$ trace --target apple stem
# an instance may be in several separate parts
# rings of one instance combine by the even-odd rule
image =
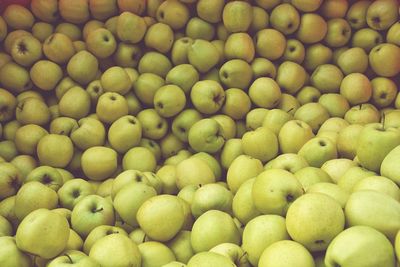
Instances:
[[[70,263],[74,263],[73,262],[70,256],[66,253],[65,252],[65,256],[69,259]]]
[[[383,112],[382,115],[382,130],[386,129],[385,128],[385,112]]]

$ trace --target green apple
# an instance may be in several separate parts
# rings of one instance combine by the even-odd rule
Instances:
[[[180,64],[171,69],[168,73],[165,80],[169,84],[173,84],[178,86],[179,87],[187,94],[189,93],[192,87],[195,83],[199,81],[199,74],[198,72],[192,65],[188,64]]]
[[[269,266],[274,265],[279,266],[283,266],[287,264],[288,266],[311,267],[315,266],[314,260],[312,256],[308,250],[303,246],[301,244],[291,240],[281,240],[272,244],[265,249],[260,256],[258,264],[260,266]]]
[[[60,66],[51,61],[47,60],[39,60],[31,67],[30,72],[30,76],[34,84],[40,89],[45,91],[49,91],[54,89],[63,76],[63,72]],[[48,74],[44,77],[43,75],[44,73]]]
[[[395,267],[395,257],[393,247],[388,239],[380,232],[368,226],[354,226],[346,229],[334,238],[328,248],[325,257],[325,263],[327,267],[342,266],[350,266],[359,267],[368,265],[373,266],[386,266]],[[349,242],[353,244],[351,247],[348,246]]]
[[[350,105],[348,100],[341,94],[333,93],[328,93],[320,96],[319,100],[318,98],[318,103],[324,107],[328,112],[331,117],[337,117],[342,118],[344,117],[346,112],[350,109]]]
[[[150,186],[143,183],[130,183],[119,191],[115,196],[113,202],[115,210],[117,211],[122,220],[132,226],[137,226],[138,224],[136,217],[137,212],[141,205],[148,199],[154,196],[157,194],[154,188]]]
[[[153,105],[154,97],[155,94],[157,90],[165,84],[165,80],[161,77],[155,74],[149,73],[142,73],[136,80],[133,84],[133,90],[140,101],[147,105]]]
[[[366,18],[368,26],[376,30],[384,30],[388,29],[391,25],[395,23],[399,16],[398,12],[399,4],[397,1],[389,0],[379,0],[381,1],[372,2],[369,6],[366,14]]]
[[[331,197],[320,193],[308,193],[298,198],[291,206],[290,206],[286,215],[286,221],[287,231],[293,240],[300,243],[312,252],[319,251],[324,251],[334,237],[344,230],[345,222],[345,218],[343,210],[337,201]],[[309,228],[309,230],[305,231],[305,227]],[[299,225],[303,225],[300,230]]]
[[[356,156],[358,147],[358,141],[360,134],[364,127],[365,126],[357,124],[353,124],[346,127],[339,131],[337,141],[337,149],[340,156],[341,157],[345,158],[352,159]]]
[[[246,89],[250,85],[253,75],[251,66],[246,61],[239,59],[232,59],[225,62],[221,67],[219,71],[219,78],[224,85],[229,88],[233,88]]]
[[[327,21],[327,33],[324,39],[325,42],[331,47],[340,47],[346,45],[349,41],[351,37],[351,28],[349,24],[345,19],[341,18],[333,18]]]
[[[313,167],[305,167],[293,173],[295,176],[299,181],[302,185],[304,190],[308,193],[308,188],[313,185],[319,183],[331,183],[333,182],[331,178],[326,172],[319,168]]]
[[[234,194],[245,181],[254,177],[261,173],[263,170],[262,162],[260,160],[247,155],[241,155],[232,161],[232,162],[227,172],[227,182],[230,189]]]
[[[236,266],[241,267],[245,267],[250,266],[250,265],[247,254],[241,247],[235,244],[229,243],[222,243],[210,249],[210,252],[214,252],[220,254],[229,258]]]
[[[269,60],[275,60],[279,58],[284,54],[286,47],[286,39],[284,35],[278,31],[274,29],[263,29],[257,32],[254,38],[255,42],[256,51],[260,56]],[[299,32],[301,29],[301,24],[300,26]]]
[[[100,225],[113,225],[115,221],[114,214],[114,209],[111,202],[105,198],[101,197],[97,195],[87,195],[80,200],[74,207],[71,214],[71,226],[73,230],[77,232],[80,236],[84,238],[96,227]]]
[[[336,144],[329,140],[328,138],[314,137],[305,143],[302,147],[298,152],[299,155],[304,157],[310,166],[320,168],[326,161],[337,158],[337,153]]]
[[[204,73],[208,72],[211,69],[219,62],[219,53],[217,49],[211,42],[200,39],[196,39],[188,48],[187,53],[187,57],[190,64],[196,68],[199,72]]]
[[[270,17],[270,22],[272,27],[287,35],[294,33],[298,29],[300,22],[300,17],[299,13],[296,9],[295,7],[288,3],[284,3],[275,7],[272,11]]]
[[[112,199],[114,199],[116,195],[120,190],[126,186],[131,183],[143,182],[147,185],[151,185],[147,177],[141,172],[137,170],[128,170],[122,172],[118,175],[117,176],[112,183],[111,194]]]
[[[192,148],[196,151],[201,152],[201,151],[211,153],[215,153],[221,149],[225,141],[222,135],[222,128],[216,120],[212,119],[201,119],[192,125],[189,131],[188,138],[189,143]]]
[[[391,79],[383,77],[377,77],[371,80],[372,90],[372,100],[375,105],[379,108],[387,107],[388,106],[392,104],[395,100],[397,91],[394,89],[396,89],[396,85],[395,84]]]
[[[194,41],[192,38],[186,37],[182,37],[178,39],[174,38],[176,39],[172,47],[171,52],[171,59],[174,64],[174,65],[179,66],[177,65],[185,64],[189,63],[188,56],[188,52],[190,48]]]
[[[16,242],[14,237],[8,236],[4,236],[0,237],[0,243],[2,248],[2,252],[0,254],[0,263],[5,266],[16,267],[28,267],[32,266],[32,261],[28,254],[26,254],[17,247]]]
[[[331,61],[333,57],[333,53],[331,48],[320,43],[309,45],[306,49],[304,61],[304,65],[305,69],[312,71],[316,69],[318,66],[322,65],[327,64]]]
[[[397,159],[399,154],[400,148],[399,146],[397,146],[388,153],[385,157],[380,167],[380,171],[381,175],[386,177],[392,180],[397,184],[400,184],[400,181],[398,172],[395,166],[396,166]]]
[[[294,117],[295,119],[300,120],[306,123],[312,128],[313,132],[318,132],[319,129],[323,122],[329,119],[329,114],[328,112],[321,104],[317,103],[307,103],[296,110]]]
[[[264,127],[260,127],[255,130],[245,133],[242,138],[242,147],[244,154],[248,155],[257,159],[264,163],[276,157],[278,153],[278,139],[276,135],[268,128]],[[264,147],[268,147],[268,150],[262,149]]]
[[[127,236],[127,232],[123,229],[119,227],[107,225],[100,225],[91,230],[90,232],[88,236],[87,236],[83,245],[83,252],[88,255],[89,254],[92,247],[96,242],[97,241],[103,237],[114,234],[121,234]]]
[[[380,115],[378,110],[372,104],[366,103],[367,104],[362,104],[355,106],[354,106],[347,111],[344,118],[347,121],[351,124],[359,124],[364,125],[370,123],[376,123],[380,121]]]
[[[130,115],[126,115],[118,119],[112,123],[108,131],[108,141],[114,150],[120,153],[125,153],[131,148],[138,145],[141,139],[142,133],[142,127],[140,123],[136,117]]]
[[[78,250],[67,250],[61,254],[57,257],[48,262],[46,266],[51,267],[64,267],[68,266],[75,267],[85,266],[90,267],[99,267],[100,265],[96,261],[89,257],[84,253]]]
[[[176,260],[176,258],[172,250],[164,244],[156,241],[147,241],[149,242],[145,242],[138,245],[138,248],[140,252],[142,260],[142,265],[140,266],[163,266],[163,265]]]
[[[98,146],[102,146],[104,143],[106,134],[104,126],[99,120],[90,117],[86,117],[78,120],[78,127],[71,132],[70,137],[75,146],[80,149],[85,150],[91,147]]]
[[[82,85],[86,85],[90,82],[94,80],[97,74],[99,63],[96,57],[92,54],[86,50],[82,50],[71,57],[67,65],[67,72],[70,77],[75,81]]]
[[[193,249],[196,253],[209,250],[219,244],[229,242],[227,243],[239,244],[240,240],[240,234],[237,227],[234,222],[231,216],[224,212],[217,210],[209,210],[201,215],[195,222],[192,229],[191,236],[191,244]]]
[[[377,31],[370,28],[364,28],[355,32],[352,37],[352,41],[351,42],[353,47],[359,47],[365,50],[366,53],[370,52],[372,48],[384,42],[384,40],[381,34]]]
[[[237,119],[236,120],[244,118],[251,108],[251,99],[247,93],[240,89],[236,88],[231,88],[225,91],[225,102],[221,109],[222,113],[227,115],[233,119]]]
[[[126,11],[121,13],[118,17],[116,26],[117,36],[121,41],[134,44],[140,42],[144,37],[147,30],[147,26],[144,19],[137,15]]]
[[[347,223],[349,226],[364,225],[372,227],[384,234],[391,240],[394,240],[398,230],[398,221],[397,216],[400,206],[398,202],[392,198],[381,193],[367,190],[368,191],[363,191],[353,192],[350,196],[346,204],[345,211]]]
[[[398,201],[400,198],[400,191],[396,184],[391,180],[385,177],[381,176],[370,176],[372,177],[367,177],[361,180],[355,184],[353,188],[353,192],[369,190],[376,191],[380,193],[385,194],[389,196]]]
[[[128,74],[125,70],[124,68],[117,66],[113,66],[105,71],[101,76],[100,81],[101,81],[101,85],[105,92],[113,92],[117,93],[121,95],[125,95],[131,88],[132,87],[132,83],[130,78]]]
[[[251,220],[261,214],[256,208],[253,201],[252,196],[252,189],[255,178],[251,178],[242,183],[238,190],[236,192],[233,199],[232,204],[232,210],[234,215],[241,223],[246,224]]]
[[[254,59],[251,63],[251,67],[253,72],[253,77],[254,79],[262,77],[266,77],[275,78],[276,74],[276,67],[273,63],[273,62],[265,58],[259,57]]]
[[[290,114],[280,109],[271,109],[266,115],[263,121],[262,126],[268,128],[277,135],[278,135],[280,130],[284,124],[293,118]]]
[[[387,127],[383,124],[377,123],[368,124],[364,127],[359,136],[357,146],[356,155],[361,165],[362,166],[368,169],[376,172],[380,170],[382,162],[388,153],[394,148],[400,145],[400,132],[397,128]],[[379,145],[371,140],[378,140]]]
[[[304,144],[309,140],[314,137],[312,129],[308,124],[302,121],[298,120],[290,120],[284,124],[279,132],[278,137],[280,149],[283,153],[297,153]]]
[[[63,184],[63,179],[61,175],[57,169],[49,166],[40,166],[35,168],[30,172],[28,173],[24,181],[26,183],[33,181],[37,181],[47,186],[55,191],[59,191],[58,190]]]
[[[16,194],[23,181],[23,178],[21,173],[17,167],[10,163],[6,162],[1,162],[3,163],[0,163],[1,168],[0,173],[0,182],[2,190],[0,192],[0,199],[4,199],[8,197],[12,196]]]
[[[324,64],[317,67],[313,72],[310,78],[312,85],[321,91],[321,93],[338,93],[343,78],[343,74],[340,69],[336,66],[331,64]]]
[[[82,169],[84,173],[88,178],[96,181],[100,181],[104,180],[109,177],[114,173],[117,168],[117,155],[116,151],[110,148],[99,146],[93,146],[84,151],[82,155],[81,161]]]
[[[21,5],[14,4],[10,4],[12,5],[7,6],[4,11],[2,15],[4,19],[11,28],[16,29],[27,29],[31,28],[34,22],[34,18],[33,15],[30,10],[25,7]]]
[[[278,215],[260,215],[249,221],[246,225],[243,232],[243,237],[242,248],[248,255],[249,262],[255,267],[258,263],[260,257],[264,250],[272,244],[281,240],[286,240],[290,238],[287,232],[285,218]]]
[[[69,225],[67,219],[56,213],[47,209],[37,209],[26,216],[19,225],[16,232],[16,241],[17,247],[21,250],[41,257],[45,259],[50,259],[61,253],[67,245],[69,234]]]
[[[258,175],[255,180],[253,186],[252,195],[255,207],[263,214],[268,214],[285,215],[292,202],[303,194],[303,187],[293,174],[287,171],[279,169],[269,169]]]
[[[166,118],[172,117],[176,115],[183,110],[186,104],[186,97],[184,91],[179,87],[175,85],[166,85],[159,88],[156,92],[154,96],[153,103],[156,110],[160,115]]]
[[[351,73],[344,77],[340,86],[340,93],[348,100],[350,104],[355,105],[368,102],[372,95],[372,87],[371,83],[368,78],[368,77],[363,74],[359,73]]]
[[[162,53],[166,53],[169,52],[172,47],[174,40],[173,31],[170,26],[164,23],[156,23],[152,25],[151,25],[146,32],[144,39],[144,42],[147,47],[154,49]]]
[[[79,127],[78,123],[75,119],[67,117],[58,117],[51,121],[49,129],[51,134],[56,134],[68,136],[75,130]]]
[[[137,67],[139,61],[141,56],[142,56],[142,51],[140,47],[138,45],[125,43],[118,43],[116,47],[116,49],[112,57],[117,65],[123,67]]]
[[[137,146],[139,147],[134,147],[128,150],[123,157],[122,162],[122,168],[125,170],[152,171],[154,171],[156,167],[157,162],[156,161],[155,155],[147,148]]]
[[[288,39],[287,44],[285,52],[283,56],[283,60],[288,61],[292,61],[296,63],[300,64],[304,61],[305,57],[305,48],[303,44],[299,41],[296,39]]]
[[[284,61],[279,67],[277,73],[276,81],[282,89],[291,94],[294,94],[300,90],[303,86],[306,80],[306,72],[302,66],[294,62],[288,61]]]
[[[198,16],[202,19],[211,23],[216,23],[221,21],[222,17],[222,13],[224,6],[224,1],[217,1],[203,0],[199,0],[196,5],[196,9]]]
[[[98,117],[102,122],[111,124],[118,119],[123,116],[128,115],[129,110],[127,101],[124,96],[120,95],[119,93],[113,92],[106,92],[99,97],[98,102],[96,106],[96,113]]]
[[[363,73],[367,70],[368,66],[368,56],[364,50],[362,48],[358,47],[353,47],[355,48],[350,48],[345,51],[339,55],[337,63],[339,67],[340,67],[344,74],[357,73]]]
[[[344,210],[345,206],[349,197],[349,193],[348,193],[343,189],[337,185],[333,183],[329,182],[320,182],[312,185],[307,188],[307,194],[310,193],[317,193],[324,194],[328,196],[329,196],[337,201]]]
[[[115,51],[117,46],[116,41],[112,33],[108,30],[103,28],[99,28],[99,29],[94,30],[89,33],[86,38],[86,43],[88,51],[98,58],[102,58],[100,59],[106,58],[112,55]]]
[[[350,6],[346,15],[346,19],[350,24],[353,29],[358,29],[365,28],[366,25],[367,27],[367,21],[366,14],[367,16],[367,11],[372,1],[368,0],[363,0],[354,3]]]
[[[24,35],[26,36],[21,36],[15,39],[12,45],[11,50],[11,55],[14,61],[19,64],[25,67],[29,67],[32,65],[42,57],[42,53],[41,44],[39,40],[34,37],[30,35]]]
[[[221,165],[224,169],[228,169],[236,158],[243,154],[242,144],[241,139],[237,138],[232,138],[234,139],[227,140],[224,145],[222,149],[220,157]]]
[[[261,108],[254,108],[249,111],[246,116],[246,130],[255,130],[260,127],[261,127],[264,119],[268,113],[269,111],[269,109]]]
[[[301,16],[300,23],[299,27],[296,34],[298,40],[305,44],[310,44],[317,43],[323,40],[327,34],[328,30],[328,26],[327,23],[323,17],[315,13],[306,13]],[[311,32],[310,28],[314,29]]]
[[[383,43],[376,46],[370,51],[369,56],[369,63],[372,69],[377,75],[385,77],[393,77],[397,75],[400,71],[400,62],[399,64],[400,56],[400,47],[393,44],[387,43]]]
[[[233,194],[226,188],[219,184],[208,184],[201,187],[195,192],[191,205],[192,214],[197,218],[207,211],[210,210],[218,210],[226,212],[231,214]]]
[[[352,167],[354,167],[358,166],[356,162],[352,160],[344,158],[341,158],[337,159],[333,159],[326,162],[321,166],[321,169],[325,171],[332,179],[335,183],[342,177],[344,173]]]
[[[57,192],[61,206],[68,209],[72,210],[75,205],[82,199],[87,195],[91,195],[95,193],[95,191],[90,183],[85,180],[79,178],[77,179],[75,178],[64,183],[60,189]]]
[[[0,70],[0,82],[2,86],[8,89],[12,92],[19,93],[31,89],[33,85],[28,70],[17,64],[11,61],[5,64]]]
[[[33,156],[27,155],[19,155],[15,157],[9,162],[14,165],[20,172],[23,178],[25,179],[30,172],[37,167],[38,164],[36,160]]]
[[[154,240],[159,241],[167,241],[172,239],[182,228],[184,221],[184,216],[182,204],[176,196],[168,195],[159,195],[147,199],[140,207],[137,212],[136,218],[139,225],[148,236]]]
[[[0,89],[0,94],[1,98],[0,103],[0,120],[1,122],[5,122],[10,120],[13,118],[16,106],[17,106],[17,100],[15,96],[11,93],[8,91],[4,89]]]
[[[399,36],[400,23],[399,22],[395,22],[388,30],[386,36],[386,40],[389,44],[390,43],[397,45],[400,45]]]
[[[54,33],[49,36],[43,43],[43,52],[46,57],[51,60],[58,64],[63,64],[67,63],[76,52],[72,40],[66,35],[62,33]]]
[[[197,253],[193,256],[185,266],[190,267],[199,267],[214,266],[227,267],[231,267],[236,266],[231,260],[230,258],[215,252],[205,251]]]
[[[88,115],[90,111],[91,101],[90,96],[88,92],[82,88],[78,86],[73,86],[66,92],[64,94],[61,98],[58,105],[59,109],[60,115],[76,119],[80,119]]]
[[[367,169],[358,166],[354,166],[345,171],[341,177],[337,180],[336,184],[338,185],[346,191],[350,193],[351,191],[352,193],[352,189],[357,182],[367,177],[374,176],[376,175],[376,173]]]
[[[253,12],[251,5],[249,3],[240,1],[234,1],[229,3],[224,6],[222,16],[223,22],[225,26],[229,32],[244,32],[248,30],[250,26],[252,20]]]
[[[117,266],[128,266],[137,267],[141,266],[141,262],[142,258],[139,250],[136,244],[124,234],[118,233],[116,234],[106,235],[95,242],[90,250],[89,257],[93,259],[100,264],[100,266],[108,267]]]
[[[253,60],[255,55],[255,50],[254,43],[252,39],[249,34],[240,32],[238,33],[234,33],[229,35],[224,45],[224,55],[226,59],[241,59],[246,61],[250,64]]]
[[[187,6],[185,4],[178,1],[169,1],[162,3],[157,10],[156,15],[157,20],[164,23],[169,25],[172,29],[177,30],[178,30],[185,26],[189,18],[189,10]],[[142,5],[145,6],[145,4]]]
[[[265,164],[264,167],[265,170],[270,169],[279,169],[291,172],[293,174],[302,169],[309,166],[307,162],[304,157],[294,153],[285,153],[278,156],[274,159]]]
[[[39,160],[41,164],[48,165],[54,167],[60,167],[62,168],[68,165],[72,158],[73,154],[73,144],[69,137],[62,135],[53,134],[44,135],[40,140],[37,145],[37,153]]]

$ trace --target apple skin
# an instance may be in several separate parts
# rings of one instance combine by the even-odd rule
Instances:
[[[389,28],[393,23],[395,23],[398,18],[399,14],[398,13],[398,9],[399,5],[397,1],[389,0],[379,0],[381,1],[372,2],[369,6],[366,14],[366,18],[368,26],[376,30],[385,30]]]
[[[398,158],[400,154],[400,146],[397,146],[388,153],[383,160],[381,165],[380,170],[381,175],[386,177],[392,180],[398,185],[400,184],[400,176],[395,166],[398,161]]]
[[[114,173],[117,168],[117,153],[113,149],[105,147],[98,146],[94,146],[84,151],[82,155],[81,162],[82,169],[86,176],[90,179],[100,181],[104,180],[109,177]]]
[[[393,77],[397,75],[400,71],[400,47],[393,44],[387,43],[383,43],[376,46],[370,51],[369,56],[369,63],[372,69],[377,75],[385,77]]]
[[[73,154],[73,146],[72,142],[69,137],[61,135],[52,134],[48,134],[41,138],[37,145],[37,153],[39,160],[41,164],[48,165],[54,167],[58,167],[62,168],[68,165],[72,158]]]
[[[304,144],[309,140],[314,137],[312,129],[308,124],[302,121],[298,120],[292,120],[285,123],[282,127],[279,133],[278,137],[281,153],[297,153]]]
[[[264,127],[260,127],[255,130],[245,133],[242,138],[242,148],[244,153],[259,160],[264,163],[274,158],[278,155],[278,139],[276,135],[268,128]],[[270,149],[266,150],[262,149],[262,147],[267,147]]]
[[[56,256],[63,251],[67,244],[69,233],[69,225],[67,219],[56,213],[47,209],[38,209],[28,214],[17,228],[16,237],[16,243],[18,248],[29,253],[37,255],[45,259],[50,259]]]
[[[88,255],[89,254],[92,247],[98,240],[105,236],[113,234],[122,234],[128,236],[127,232],[123,229],[119,227],[115,226],[105,225],[100,225],[93,229],[86,238],[84,243],[83,246],[83,252]]]
[[[28,267],[32,266],[32,262],[31,259],[28,254],[26,254],[17,247],[16,242],[14,237],[8,236],[3,236],[1,237],[0,238],[0,243],[2,248],[3,248],[1,253],[0,256],[0,263],[4,265],[4,266],[17,267]]]
[[[89,257],[84,253],[78,250],[67,250],[64,252],[59,256],[55,258],[48,262],[46,266],[51,267],[64,267],[68,266],[79,267],[83,266],[92,267],[99,267],[100,265],[96,261]]]
[[[225,142],[220,124],[214,119],[201,119],[192,125],[189,131],[188,140],[190,145],[195,151],[199,152],[203,152],[214,153],[220,151]]]

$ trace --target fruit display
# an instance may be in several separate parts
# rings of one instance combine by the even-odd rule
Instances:
[[[400,2],[396,0],[51,0],[8,1],[0,2],[0,267],[344,267],[399,267],[400,262]]]

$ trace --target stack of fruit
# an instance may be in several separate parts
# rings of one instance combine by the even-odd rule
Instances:
[[[0,19],[0,267],[184,267],[339,267],[400,267],[400,121],[400,41],[399,2],[395,0],[246,0],[32,0],[29,6],[8,5]]]

